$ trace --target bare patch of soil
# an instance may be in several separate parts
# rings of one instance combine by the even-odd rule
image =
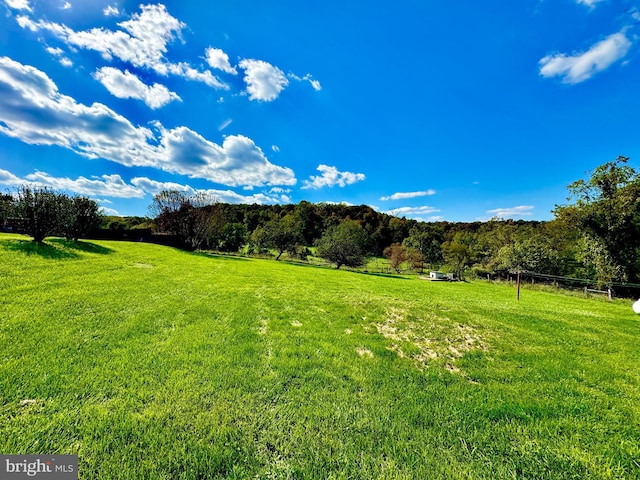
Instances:
[[[470,326],[452,322],[448,319],[432,314],[427,318],[419,320],[408,320],[405,312],[397,308],[389,308],[386,313],[386,318],[384,322],[374,324],[378,332],[393,342],[388,349],[393,351],[401,358],[407,358],[412,360],[419,369],[425,368],[432,364],[444,362],[445,369],[453,373],[461,373],[460,369],[454,365],[455,360],[462,357],[465,353],[474,349],[487,350],[486,344],[476,330]]]

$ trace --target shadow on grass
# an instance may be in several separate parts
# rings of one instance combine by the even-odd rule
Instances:
[[[85,241],[76,241],[76,242],[58,238],[56,239],[50,239],[49,241],[56,244],[61,246],[62,248],[96,254],[109,254],[114,252],[114,250],[106,247],[89,242]]]
[[[239,261],[246,262],[252,260],[249,258],[221,253],[216,253],[205,251],[186,251],[184,252],[192,255],[205,257],[219,259],[224,260]]]
[[[74,242],[61,239],[51,239],[42,243],[38,243],[31,240],[10,239],[0,242],[0,245],[4,245],[7,250],[18,252],[28,255],[36,255],[46,259],[59,260],[80,258],[79,252],[83,252],[101,254],[108,254],[114,252],[111,249],[88,242]]]

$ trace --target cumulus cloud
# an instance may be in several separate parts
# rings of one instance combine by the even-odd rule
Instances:
[[[425,191],[407,192],[401,192],[395,193],[389,196],[384,196],[379,199],[383,201],[395,200],[399,200],[415,198],[424,196],[428,196],[435,195],[437,191],[430,189]]]
[[[559,53],[548,55],[540,60],[540,74],[547,78],[556,76],[561,77],[563,83],[576,84],[585,81],[597,73],[603,71],[622,58],[627,54],[632,44],[622,31],[611,35],[594,45],[587,51],[570,55]]]
[[[129,198],[143,198],[144,192],[129,185],[118,174],[110,175],[103,175],[99,177],[93,177],[90,179],[81,176],[76,179],[54,177],[44,172],[38,171],[25,177],[28,183],[33,183],[51,187],[58,190],[65,190],[84,195],[102,195],[110,197]]]
[[[63,24],[45,21],[34,21],[25,16],[17,16],[18,25],[34,32],[43,30],[51,33],[67,44],[74,47],[99,52],[107,62],[115,58],[139,68],[148,68],[163,76],[171,74],[188,79],[202,82],[214,88],[228,89],[230,87],[208,71],[200,71],[185,62],[174,63],[167,61],[166,54],[170,43],[177,39],[181,39],[181,32],[186,25],[168,13],[164,5],[141,5],[141,12],[133,15],[129,20],[118,23],[120,30],[109,30],[105,28],[95,28],[83,31],[75,31]]]
[[[18,177],[10,172],[0,169],[0,184],[11,186],[17,186],[27,184],[34,184],[49,187],[58,190],[64,190],[83,195],[92,196],[102,195],[111,197],[128,198],[140,198],[144,196],[145,192],[126,183],[119,175],[104,175],[88,179],[82,176],[75,179],[64,177],[54,177],[45,172],[39,171],[27,175],[23,178]]]
[[[29,11],[29,12],[33,11],[29,3],[29,0],[5,0],[6,5],[12,9]]]
[[[390,210],[384,213],[395,216],[404,216],[427,215],[434,213],[440,212],[440,210],[430,206],[418,206],[416,207],[402,207]]]
[[[323,174],[320,176],[311,176],[309,180],[305,180],[303,189],[318,189],[324,187],[332,187],[337,185],[341,187],[359,182],[365,180],[365,175],[361,173],[343,172],[338,171],[335,166],[329,166],[321,164],[316,169]]]
[[[260,204],[271,204],[284,202],[288,202],[289,198],[285,194],[285,190],[275,188],[265,193],[258,193],[251,195],[245,195],[239,194],[231,190],[209,189],[196,189],[188,185],[179,184],[174,182],[160,182],[144,177],[136,177],[131,180],[132,184],[150,194],[154,195],[163,191],[180,191],[190,195],[200,194],[220,202],[238,204],[240,203],[249,204],[255,203]]]
[[[245,59],[240,61],[239,65],[245,72],[244,80],[247,85],[247,90],[250,100],[267,101],[272,101],[276,99],[284,88],[288,86],[289,82],[282,70],[262,60]]]
[[[27,183],[21,179],[7,170],[0,169],[0,184],[10,186],[18,186],[22,184]]]
[[[103,14],[108,17],[111,16],[118,16],[120,13],[117,7],[115,6],[108,6],[103,10]]]
[[[532,215],[534,206],[518,206],[514,207],[504,208],[499,208],[486,211],[494,218],[499,218],[503,219],[516,218]]]
[[[27,184],[46,186],[58,190],[63,190],[96,198],[100,203],[112,204],[108,199],[97,199],[101,196],[120,198],[142,198],[148,195],[152,196],[164,191],[179,191],[191,195],[202,195],[213,200],[226,203],[265,204],[290,203],[289,190],[280,188],[272,188],[267,191],[250,195],[243,195],[231,190],[211,189],[197,189],[191,186],[174,182],[162,182],[143,177],[136,177],[131,179],[130,183],[126,183],[119,174],[105,175],[93,177],[89,179],[82,176],[75,179],[64,177],[54,177],[45,172],[38,171],[21,178],[6,170],[0,169],[0,185],[15,187]]]
[[[113,95],[119,98],[131,98],[144,101],[150,108],[154,109],[159,108],[175,100],[181,100],[179,96],[163,85],[156,83],[151,86],[146,85],[135,75],[127,71],[122,72],[118,69],[111,67],[103,67],[96,71],[94,77],[104,85],[109,91]]]
[[[52,80],[43,72],[33,67],[21,64],[7,57],[0,57],[0,133],[30,144],[60,146],[88,158],[101,158],[128,166],[143,166],[203,179],[230,186],[295,185],[296,177],[291,169],[275,165],[268,161],[262,150],[249,138],[241,135],[226,137],[221,146],[186,127],[178,127],[167,130],[157,121],[152,128],[136,126],[103,104],[95,103],[89,106],[77,102],[71,97],[61,94]]]
[[[205,50],[207,64],[213,68],[218,69],[230,74],[237,75],[237,69],[231,65],[228,56],[223,50],[211,47],[210,47]]]

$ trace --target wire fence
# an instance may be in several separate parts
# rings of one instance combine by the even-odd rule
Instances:
[[[605,295],[610,299],[615,297],[624,298],[640,298],[640,284],[619,282],[612,282],[604,284],[600,283],[596,280],[545,274],[536,272],[526,271],[521,271],[520,276],[522,285],[545,285],[568,290],[584,293],[585,296],[598,295]],[[518,272],[509,272],[494,276],[489,280],[505,280],[509,282],[516,282],[517,278]]]

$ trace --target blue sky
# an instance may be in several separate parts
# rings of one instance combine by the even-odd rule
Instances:
[[[154,194],[164,189],[202,192],[221,202],[240,203],[340,202],[371,205],[379,211],[423,220],[474,221],[493,217],[548,220],[555,205],[566,203],[566,185],[603,163],[625,154],[636,166],[640,104],[640,14],[634,2],[607,0],[438,1],[399,0],[395,2],[205,1],[154,2],[55,0],[0,0],[0,189],[5,190],[30,182],[96,198],[108,214],[145,215]]]

